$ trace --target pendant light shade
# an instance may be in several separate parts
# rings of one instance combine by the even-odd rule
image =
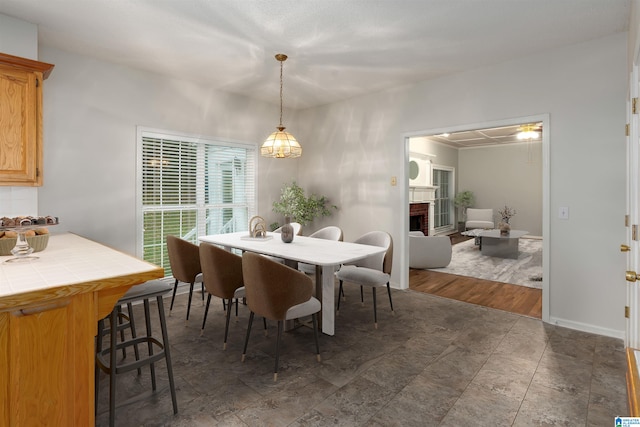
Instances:
[[[285,127],[279,126],[277,131],[274,132],[266,139],[261,148],[261,155],[266,157],[281,158],[291,158],[300,157],[302,153],[302,149],[300,145],[293,135],[285,131]]]
[[[287,55],[282,54],[278,54],[274,56],[280,63],[280,123],[276,131],[271,134],[262,145],[260,151],[262,156],[276,158],[293,158],[300,157],[302,153],[302,149],[300,145],[293,135],[285,131],[285,128],[282,124],[283,98],[283,62],[287,59]]]

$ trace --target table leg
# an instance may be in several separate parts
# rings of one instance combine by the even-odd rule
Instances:
[[[334,297],[335,287],[335,281],[334,277],[335,267],[330,265],[328,266],[316,266],[316,276],[320,270],[321,278],[321,286],[316,285],[316,293],[321,292],[319,300],[321,301],[322,307],[322,314],[321,318],[322,326],[322,333],[333,336],[335,333],[335,301]]]
[[[323,305],[323,279],[322,266],[316,265],[315,268],[315,296]],[[318,316],[318,326],[319,330],[322,330],[323,320],[322,310]]]

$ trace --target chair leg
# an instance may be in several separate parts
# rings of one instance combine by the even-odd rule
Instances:
[[[168,334],[167,330],[165,314],[164,313],[163,300],[162,296],[157,296],[157,307],[159,314],[161,328],[163,339],[163,347],[165,354],[165,358],[167,366],[167,371],[169,382],[172,399],[173,409],[174,414],[178,414],[178,409],[177,402],[174,379],[173,375],[171,358],[170,353],[170,347],[168,339]]]
[[[340,313],[339,312],[340,306],[340,296],[341,292],[343,295],[343,282],[341,279],[339,282],[339,293],[338,291],[339,296],[338,298],[336,310],[336,314]]]
[[[275,366],[274,371],[274,376],[273,378],[274,382],[277,381],[278,370],[279,360],[279,353],[280,349],[281,339],[283,328],[283,321],[279,320],[278,321],[278,328],[276,344]]]
[[[251,312],[249,318],[248,326],[245,341],[244,348],[242,356],[241,361],[244,362],[248,345],[251,329],[254,316],[254,312]]]
[[[231,312],[233,305],[233,300],[234,299],[230,298],[227,304],[228,310],[227,308],[226,316],[225,333],[224,337],[223,350],[226,350],[227,344],[228,332],[230,320]]]
[[[204,282],[201,282],[202,301],[202,305],[206,304],[205,303],[204,301],[205,297],[204,299],[205,291]]]
[[[395,315],[395,310],[394,312],[393,306],[391,294],[390,285],[388,281],[387,283],[387,290],[389,298],[391,310],[393,315]]]
[[[110,317],[111,330],[110,337],[110,363],[109,367],[110,383],[109,412],[109,423],[110,427],[115,427],[115,410],[116,388],[116,369],[117,371],[116,362],[117,364],[116,357],[117,334],[113,326],[116,325],[117,314],[116,310],[112,310]]]
[[[364,306],[364,295],[363,286],[360,286],[361,300],[361,305]]]
[[[95,377],[94,388],[95,393],[94,395],[95,399],[94,408],[95,414],[97,417],[98,409],[98,401],[99,385],[100,369],[96,360],[95,365]],[[98,320],[98,328],[96,340],[96,355],[102,351],[102,347],[104,324],[104,319]]]
[[[149,300],[144,298],[143,302],[145,318],[147,337],[151,337],[152,335],[151,322],[150,315]],[[156,390],[157,386],[156,382],[155,367],[155,363],[149,363],[152,383],[152,390]],[[148,353],[150,356],[153,355],[153,345],[151,341],[148,341]]]
[[[203,333],[210,305],[211,298],[211,294],[209,294],[207,298],[202,326],[200,336],[203,336]]]
[[[190,284],[190,288],[188,301],[188,305],[186,319],[188,322],[189,318],[190,310],[192,299],[193,292],[194,286],[194,282],[191,282]]]
[[[376,292],[376,288],[374,287],[372,288],[373,292],[373,299],[374,317],[374,328],[376,329],[378,328],[377,319],[377,311]]]
[[[118,324],[116,325],[111,325],[111,326],[113,333],[117,333],[117,330],[123,323],[122,317],[123,318],[122,308],[119,304],[117,307],[118,316],[117,314]],[[125,337],[124,328],[120,328],[120,338],[123,343],[125,341]],[[126,357],[126,348],[122,347],[122,356],[124,360]]]
[[[317,359],[319,363],[321,360],[319,345],[318,335],[317,318],[317,313],[313,313],[315,314],[312,314],[312,321],[313,325],[314,337],[317,355]]]
[[[171,314],[171,312],[173,308],[175,298],[178,285],[178,281],[176,278],[174,285],[170,307],[169,313]]]
[[[132,305],[131,303],[127,303],[127,307],[129,319],[130,327],[132,338],[132,339],[136,339],[137,338],[137,334],[135,325],[135,321],[133,311]],[[134,346],[134,353],[136,360],[140,360],[140,356],[139,349],[137,343]],[[141,369],[142,368],[138,368],[138,375],[142,375]]]
[[[264,332],[265,336],[268,336],[267,325],[266,318],[263,317]]]

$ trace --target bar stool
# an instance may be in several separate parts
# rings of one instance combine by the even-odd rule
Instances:
[[[110,379],[109,414],[109,425],[113,427],[115,423],[116,383],[116,375],[135,370],[139,372],[141,367],[149,365],[152,383],[152,394],[156,389],[155,363],[164,358],[166,362],[169,383],[173,406],[173,413],[177,414],[178,410],[173,375],[165,316],[162,297],[172,289],[171,285],[161,281],[150,281],[139,285],[134,286],[119,300],[109,316],[110,328],[105,330],[104,319],[99,321],[96,348],[95,406],[97,413],[99,382],[99,369],[108,374]],[[128,309],[133,303],[143,301],[146,327],[146,335],[136,337],[135,324],[131,323],[133,319],[133,312],[129,309],[130,325],[125,323],[117,324],[121,305],[127,305]],[[150,308],[149,299],[156,298],[162,336],[162,342],[153,336],[151,328]],[[127,362],[124,355],[122,362],[117,362],[117,352],[134,346],[135,360]],[[132,339],[118,341],[117,332],[126,327],[130,327]],[[110,337],[108,348],[102,348],[103,337],[108,333]],[[147,343],[147,354],[140,355],[138,346]],[[121,402],[125,404],[129,402]]]

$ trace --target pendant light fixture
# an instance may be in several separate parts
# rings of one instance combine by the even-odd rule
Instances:
[[[275,57],[280,63],[280,122],[277,130],[270,135],[262,145],[260,151],[262,156],[276,158],[293,158],[300,157],[302,153],[302,149],[300,145],[293,135],[285,131],[285,128],[282,124],[283,98],[283,62],[287,59],[287,55],[283,54],[276,54]]]

